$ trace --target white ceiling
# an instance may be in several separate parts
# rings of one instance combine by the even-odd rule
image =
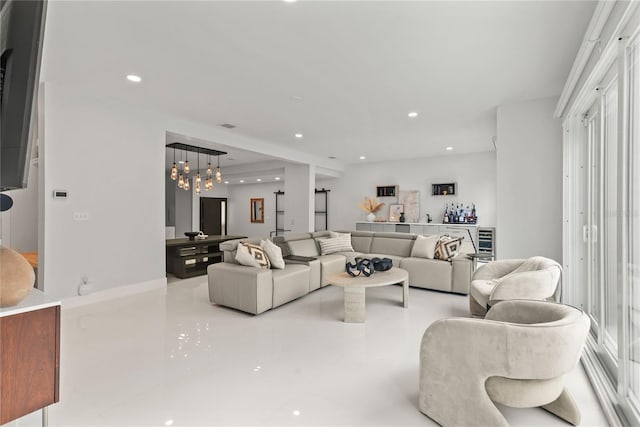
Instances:
[[[453,153],[493,150],[496,106],[560,94],[596,3],[579,1],[468,1],[299,1],[292,4],[281,1],[144,1],[140,2],[52,1],[49,5],[46,46],[50,61],[43,66],[43,80],[70,85],[101,95],[110,96],[215,126],[228,122],[238,126],[233,132],[323,156],[335,156],[343,163],[358,162],[361,154],[371,161],[447,154],[443,148],[453,146]],[[123,78],[133,72],[144,79],[136,86]],[[418,118],[407,118],[408,111],[418,111]],[[296,131],[305,135],[301,140],[294,137]]]

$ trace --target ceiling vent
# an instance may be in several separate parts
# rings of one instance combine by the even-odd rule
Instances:
[[[232,129],[236,127],[236,126],[231,124],[225,123],[226,124],[221,124],[220,126],[230,129]]]

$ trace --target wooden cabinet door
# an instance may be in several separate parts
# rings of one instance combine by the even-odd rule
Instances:
[[[59,401],[59,352],[60,306],[46,308],[0,317],[0,424],[4,424],[15,419]]]

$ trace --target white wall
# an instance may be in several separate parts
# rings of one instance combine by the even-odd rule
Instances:
[[[148,113],[120,104],[91,99],[62,87],[45,85],[45,103],[46,115],[43,157],[46,166],[44,173],[44,201],[46,213],[44,220],[44,255],[46,262],[43,287],[46,293],[58,298],[75,296],[83,275],[87,275],[95,290],[105,290],[131,284],[165,280],[164,207],[165,186],[164,153],[164,124]],[[54,199],[50,196],[54,188],[70,192],[67,200]],[[88,221],[73,221],[74,211],[88,214]]]
[[[559,98],[553,97],[498,107],[497,115],[497,253],[499,258],[520,258],[538,255],[545,256],[561,262],[562,252],[562,133],[560,120],[552,117]]]
[[[496,161],[494,151],[468,154],[453,154],[437,157],[377,163],[367,163],[348,165],[340,178],[317,181],[315,186],[332,190],[328,195],[329,215],[329,229],[354,229],[356,220],[365,220],[366,214],[359,209],[357,205],[366,196],[375,197],[377,186],[388,185],[399,185],[400,191],[420,191],[420,220],[424,222],[426,213],[431,213],[434,222],[441,222],[444,211],[445,203],[461,203],[468,204],[475,203],[479,217],[479,225],[492,226],[496,225]],[[456,182],[458,195],[453,196],[431,196],[431,183]],[[385,205],[377,215],[388,218],[388,204],[397,202],[397,198],[379,198]]]
[[[38,180],[38,174],[39,170],[37,166],[31,164],[29,172],[27,187],[23,189],[7,191],[3,193],[13,198],[13,206],[10,210],[0,213],[0,237],[4,246],[10,247],[19,252],[36,252],[38,249]]]
[[[228,186],[228,234],[233,235],[241,235],[251,237],[269,237],[271,231],[275,230],[276,226],[275,221],[275,192],[279,190],[284,190],[284,183],[264,183],[260,184],[245,184]],[[250,198],[264,198],[264,223],[250,223]]]
[[[308,159],[330,169],[329,160],[252,138],[240,136],[227,131],[147,109],[139,109],[118,100],[92,96],[84,90],[48,83],[44,82],[40,97],[46,118],[43,132],[44,143],[40,153],[42,186],[40,198],[44,215],[38,226],[42,228],[40,256],[43,289],[51,296],[64,299],[75,296],[82,277],[86,275],[96,291],[112,290],[108,295],[117,295],[117,288],[132,285],[165,284],[165,144],[167,131],[211,141],[219,141],[242,149],[265,152],[285,160]],[[276,226],[267,222],[259,229],[247,228],[229,218],[229,233],[266,235]],[[52,200],[51,193],[54,188],[68,190],[71,196],[66,200]],[[89,213],[89,221],[73,221],[73,212]],[[243,217],[248,219],[249,211],[247,198]],[[264,201],[271,204],[274,197],[271,191]],[[268,217],[273,209],[268,203],[266,209]],[[47,49],[45,45],[43,62],[47,61]],[[123,296],[129,292],[123,288]]]
[[[291,230],[291,232],[307,232],[314,231],[314,216],[315,195],[314,191],[315,177],[315,170],[313,166],[305,165],[290,164],[285,167],[284,225],[284,229]]]

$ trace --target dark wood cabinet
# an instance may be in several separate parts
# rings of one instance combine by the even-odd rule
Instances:
[[[15,314],[5,308],[0,319],[0,424],[4,424],[59,401],[60,336],[60,306],[58,305],[34,310],[22,311],[18,308]]]
[[[186,238],[174,239],[170,239],[166,241],[166,269],[167,273],[171,273],[180,278],[187,278],[206,274],[208,265],[223,261],[223,253],[219,248],[219,244],[225,241],[235,239],[243,238],[246,236],[210,236],[206,238],[198,240],[190,240]]]

